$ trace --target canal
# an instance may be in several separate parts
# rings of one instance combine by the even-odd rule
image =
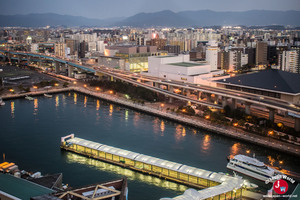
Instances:
[[[0,154],[5,153],[7,161],[15,162],[20,168],[29,171],[40,171],[44,174],[63,172],[63,182],[74,187],[113,180],[124,176],[128,177],[129,193],[129,199],[135,200],[158,199],[164,197],[172,197],[182,194],[187,188],[186,186],[136,172],[117,166],[60,150],[60,137],[73,133],[78,137],[136,152],[176,162],[216,172],[231,172],[226,169],[227,161],[225,156],[240,154],[254,155],[260,160],[267,164],[300,173],[300,161],[294,157],[286,154],[232,139],[206,131],[200,130],[152,116],[90,97],[82,94],[70,92],[71,93],[57,94],[51,98],[39,97],[32,101],[21,99],[6,101],[6,105],[0,108],[0,120],[1,124],[0,141]],[[261,182],[253,181],[260,185],[260,189],[265,191],[270,187]]]

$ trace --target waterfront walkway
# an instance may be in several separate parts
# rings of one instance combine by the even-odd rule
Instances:
[[[70,87],[66,88],[54,88],[46,90],[39,90],[35,92],[32,92],[20,94],[9,94],[2,96],[3,100],[8,99],[24,97],[27,95],[31,96],[35,96],[42,95],[45,93],[49,94],[53,93],[57,93],[70,91],[74,91],[89,95],[98,98],[102,99],[121,105],[154,115],[155,115],[171,120],[189,125],[194,127],[203,129],[234,138],[245,141],[276,150],[298,156],[300,156],[300,146],[289,143],[276,140],[276,139],[264,137],[256,134],[251,133],[232,127],[214,124],[213,124],[206,120],[198,118],[186,116],[187,115],[179,115],[173,112],[168,112],[165,110],[160,110],[154,107],[150,105],[143,105],[132,102],[124,98],[122,98],[116,95],[111,95],[107,94],[84,87],[74,85]]]

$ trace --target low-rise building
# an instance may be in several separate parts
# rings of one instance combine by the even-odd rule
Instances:
[[[211,83],[210,79],[218,75],[223,74],[223,70],[219,70],[211,71],[210,63],[204,62],[191,62],[189,56],[190,55],[181,55],[177,56],[165,56],[149,57],[149,64],[148,75],[172,80],[185,82],[189,83],[200,84],[207,84],[207,85]]]

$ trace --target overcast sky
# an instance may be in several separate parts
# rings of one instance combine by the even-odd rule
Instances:
[[[0,15],[15,14],[44,13],[54,13],[88,17],[89,18],[100,18],[100,19],[116,17],[126,17],[131,16],[140,12],[154,12],[164,10],[171,10],[175,12],[189,10],[207,10],[205,9],[216,11],[243,11],[256,9],[257,10],[300,10],[300,0],[0,0],[0,6],[1,10]]]

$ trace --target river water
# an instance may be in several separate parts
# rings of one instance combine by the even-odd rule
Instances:
[[[0,120],[1,124],[0,139],[0,155],[4,153],[7,161],[15,162],[20,168],[29,171],[39,171],[45,174],[63,172],[63,182],[75,187],[117,179],[125,176],[128,178],[129,194],[129,200],[158,199],[164,197],[172,197],[182,194],[187,188],[186,186],[139,173],[110,164],[60,150],[60,137],[73,133],[78,137],[89,140],[140,153],[180,163],[217,172],[229,172],[226,168],[227,163],[226,156],[230,155],[243,154],[251,155],[255,153],[256,157],[267,164],[276,166],[288,170],[300,173],[300,161],[295,157],[279,152],[250,144],[202,130],[193,128],[113,104],[90,97],[82,94],[70,92],[71,93],[55,94],[52,98],[38,97],[33,101],[18,99],[7,101],[5,106],[0,107]],[[253,181],[264,191],[269,187],[260,182]]]

